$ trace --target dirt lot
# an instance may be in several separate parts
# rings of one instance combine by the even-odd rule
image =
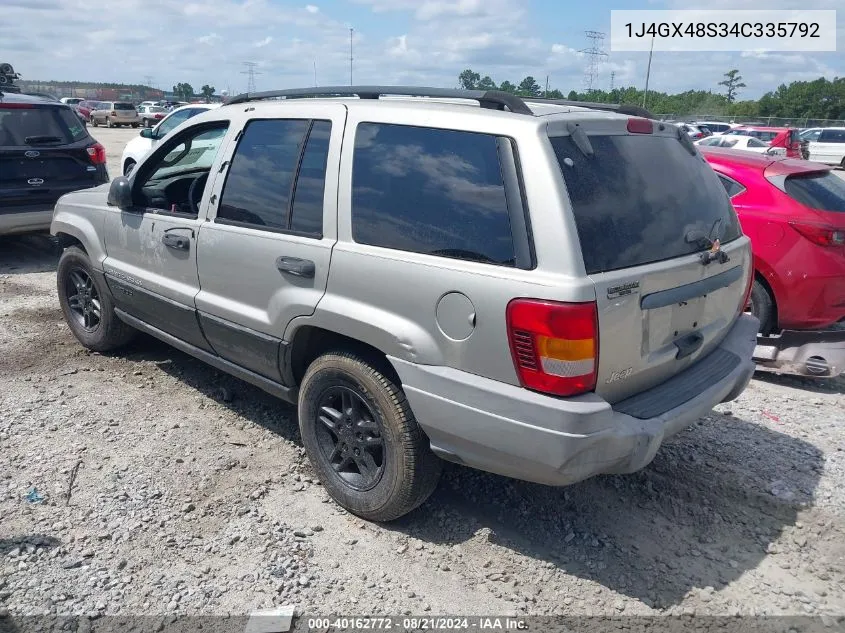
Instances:
[[[390,525],[367,524],[341,510],[328,499],[303,456],[294,409],[146,336],[118,355],[90,354],[77,344],[63,322],[55,291],[55,256],[41,238],[0,240],[0,614],[242,614],[258,608],[290,603],[307,614],[758,614],[819,614],[836,631],[845,623],[845,378],[815,382],[760,374],[737,402],[723,405],[663,447],[650,467],[635,475],[599,477],[565,489],[552,489],[450,465],[435,495],[421,509]],[[125,141],[138,130],[93,130],[107,147],[113,177]]]

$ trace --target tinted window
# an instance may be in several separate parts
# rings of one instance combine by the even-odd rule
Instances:
[[[161,122],[156,130],[156,134],[160,137],[165,135],[173,129],[192,116],[191,113],[193,109],[185,109],[172,114]]]
[[[6,109],[0,104],[0,146],[31,146],[48,147],[52,145],[72,143],[87,138],[88,135],[79,117],[69,107],[42,106],[38,107]]]
[[[407,251],[514,266],[514,250],[502,176],[497,151],[497,138],[491,135],[396,125],[360,124],[357,129],[353,167],[352,216],[353,237],[357,242]]]
[[[740,236],[739,223],[727,196],[715,175],[699,155],[690,155],[676,138],[646,135],[590,136],[595,155],[587,157],[578,149],[570,136],[552,138],[552,143],[560,165],[573,209],[585,264],[588,274],[630,267],[689,254],[698,251],[701,247],[684,239],[693,231],[703,231],[705,236],[727,242]]]
[[[814,209],[837,212],[845,212],[845,181],[834,174],[827,172],[817,172],[806,175],[797,175],[788,177],[785,181],[785,190],[788,195],[799,202]]]
[[[802,140],[812,141],[816,141],[818,140],[822,130],[817,129],[815,130],[808,130],[801,133],[800,136]]]
[[[754,138],[749,138],[747,144],[748,147],[767,147],[767,145],[763,142],[758,139]]]
[[[836,143],[845,143],[845,130],[837,130],[827,129],[822,131],[819,138],[819,142]]]
[[[704,140],[700,142],[700,145],[709,146],[714,146],[719,144],[722,138],[718,137],[712,137]]]
[[[331,123],[327,121],[315,121],[309,134],[296,180],[292,210],[290,230],[317,235],[322,235],[323,219],[323,208],[326,168],[331,128]]]
[[[720,147],[730,148],[736,146],[740,139],[736,138],[731,138],[733,139],[724,139],[721,143]]]
[[[722,176],[721,174],[717,174],[718,177],[721,183],[730,197],[732,197],[744,191],[744,187],[735,181],[726,177]]]
[[[261,227],[280,229],[288,229],[288,208],[294,176],[304,140],[309,124],[308,120],[256,120],[249,123],[245,129],[232,161],[222,195],[218,218],[246,223]]]
[[[114,105],[114,109],[117,110],[135,110],[135,106],[133,104],[129,103],[115,103]]]

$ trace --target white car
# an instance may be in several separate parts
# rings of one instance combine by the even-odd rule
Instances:
[[[738,126],[738,124],[724,122],[706,121],[695,121],[694,125],[701,127],[702,126],[706,127],[715,135],[720,135]]]
[[[739,135],[726,135],[722,134],[708,137],[695,141],[695,144],[703,146],[729,148],[750,151],[760,153],[766,153],[771,147],[761,140],[751,136]]]
[[[172,130],[185,121],[192,117],[205,111],[219,107],[222,104],[190,104],[173,110],[157,125],[151,129],[146,128],[141,131],[140,135],[129,142],[124,149],[121,161],[122,174],[128,175],[141,160]]]
[[[845,127],[830,127],[826,128],[811,128],[801,133],[801,139],[809,142],[809,160],[822,163],[839,166],[845,169]]]

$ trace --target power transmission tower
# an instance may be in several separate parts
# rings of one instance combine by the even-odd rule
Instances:
[[[353,37],[354,29],[350,27],[349,32],[350,32],[349,51],[349,62],[350,82],[350,86],[354,85],[353,84]]]
[[[578,51],[586,54],[588,57],[588,61],[584,76],[584,82],[587,92],[592,92],[594,84],[599,74],[599,67],[602,59],[607,57],[609,54],[602,49],[602,44],[605,37],[605,33],[589,30],[584,33],[590,43],[590,47]]]
[[[260,74],[262,72],[254,70],[258,64],[256,62],[246,61],[242,64],[246,67],[246,70],[240,73],[248,75],[248,80],[247,93],[256,93],[255,75]]]
[[[144,77],[145,85],[148,87],[152,88],[154,87],[153,82],[153,77],[149,75],[145,75]]]
[[[610,78],[610,91],[613,91],[614,89],[615,71],[611,71]]]

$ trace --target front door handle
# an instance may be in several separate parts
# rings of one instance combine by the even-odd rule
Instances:
[[[162,238],[162,241],[165,246],[178,250],[188,251],[190,246],[190,238],[184,235],[165,233]]]
[[[313,278],[316,270],[315,263],[311,260],[285,256],[281,256],[276,259],[276,265],[279,271],[296,276],[307,278]]]

